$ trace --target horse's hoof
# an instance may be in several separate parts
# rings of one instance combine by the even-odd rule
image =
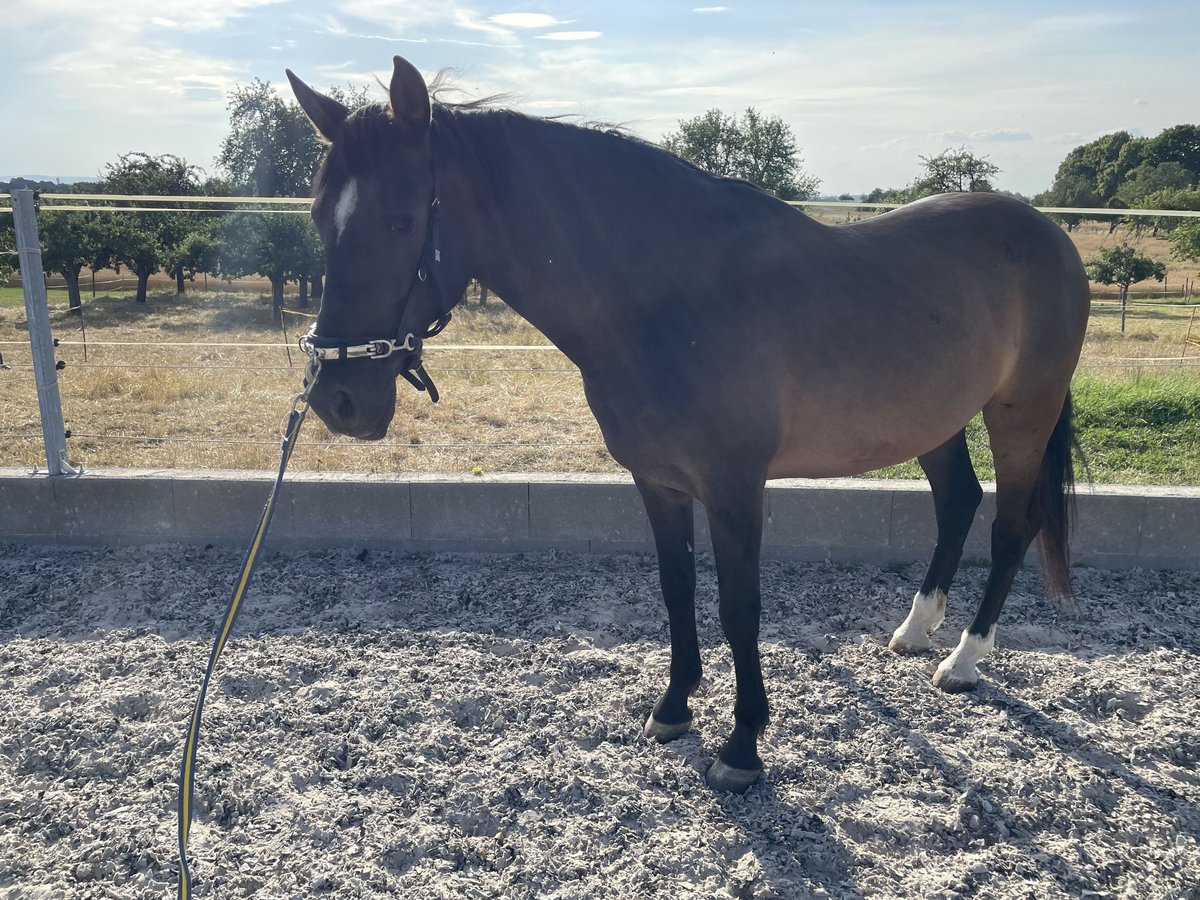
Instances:
[[[928,635],[923,633],[902,633],[902,629],[897,629],[890,641],[888,646],[890,650],[898,654],[913,655],[925,653],[932,649],[932,642]]]
[[[706,780],[710,788],[716,791],[743,793],[759,778],[763,768],[749,769],[734,768],[718,758],[709,769],[706,776]]]
[[[665,743],[681,736],[691,729],[692,723],[691,717],[680,723],[664,723],[657,720],[652,713],[647,719],[642,732],[646,738],[654,739],[661,743]]]
[[[977,672],[973,673],[955,672],[954,667],[945,665],[948,660],[938,666],[933,678],[933,685],[948,693],[960,693],[968,691],[975,687],[979,680]]]

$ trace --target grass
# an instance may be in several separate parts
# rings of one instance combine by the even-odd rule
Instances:
[[[1200,485],[1200,374],[1178,372],[1154,375],[1138,374],[1118,377],[1076,376],[1072,386],[1078,436],[1087,466],[1076,465],[1076,476],[1081,482],[1087,477],[1102,483]],[[994,468],[982,417],[978,416],[968,425],[967,436],[973,463],[981,480],[994,479]],[[871,473],[871,477],[920,478],[924,476],[915,460]]]
[[[271,321],[267,291],[231,293],[193,289],[188,295],[156,294],[141,308],[126,293],[86,296],[83,320],[67,311],[64,293],[51,291],[53,332],[64,342],[57,353],[68,365],[59,375],[71,460],[93,467],[125,466],[271,469],[276,463],[280,423],[300,382],[301,359],[293,344],[308,322],[291,318],[286,338]],[[489,309],[461,308],[447,333],[431,344],[426,361],[444,396],[439,406],[400,383],[398,416],[386,441],[368,445],[330,434],[315,417],[310,419],[292,465],[298,469],[372,472],[617,472],[584,400],[578,372],[556,351],[460,351],[444,349],[447,344],[511,344],[549,346],[545,338],[504,306],[494,303]],[[1081,438],[1095,481],[1200,485],[1200,369],[1163,369],[1145,360],[1200,355],[1200,347],[1185,345],[1192,310],[1168,306],[1136,306],[1122,335],[1114,305],[1096,304],[1084,350],[1084,365],[1074,385]],[[0,343],[9,370],[0,370],[0,466],[31,466],[44,462],[20,289],[0,289]],[[986,435],[977,419],[967,433],[981,479],[992,476]],[[920,468],[912,461],[872,475],[920,479]],[[170,346],[203,341],[201,346]]]

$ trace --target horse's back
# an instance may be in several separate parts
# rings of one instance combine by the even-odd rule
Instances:
[[[803,277],[806,296],[780,300],[797,308],[780,316],[773,335],[783,394],[781,441],[770,474],[817,476],[852,474],[910,459],[946,441],[998,394],[1064,390],[1078,358],[1088,314],[1088,286],[1076,249],[1058,227],[1027,205],[999,195],[963,194],[931,198],[870,221],[828,228],[820,252],[809,257]]]

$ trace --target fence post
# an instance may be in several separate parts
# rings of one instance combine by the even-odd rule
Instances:
[[[28,323],[32,357],[49,476],[78,473],[68,464],[64,423],[58,386],[56,364],[38,233],[33,190],[23,189],[11,193],[20,272]]]

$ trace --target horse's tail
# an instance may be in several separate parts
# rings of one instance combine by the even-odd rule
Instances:
[[[1072,398],[1068,391],[1060,415],[1047,446],[1036,486],[1031,501],[1031,511],[1042,524],[1038,537],[1041,562],[1048,588],[1056,598],[1068,600],[1073,597],[1069,568],[1069,542],[1070,522],[1074,505],[1074,454],[1079,453],[1083,462],[1075,430]]]

